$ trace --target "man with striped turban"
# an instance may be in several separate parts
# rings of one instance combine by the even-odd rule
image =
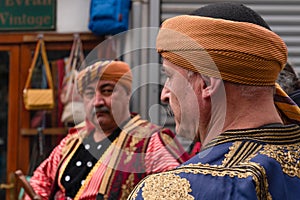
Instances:
[[[187,155],[176,139],[174,134],[170,130],[151,123],[146,120],[141,119],[139,115],[131,114],[129,110],[129,103],[132,87],[132,76],[130,68],[125,62],[117,61],[99,61],[81,71],[77,78],[78,91],[82,96],[85,107],[86,117],[86,121],[71,129],[70,132],[52,152],[50,156],[36,169],[30,183],[34,190],[44,199],[108,199],[113,200],[122,199],[126,199],[131,191],[138,182],[147,175],[150,174],[168,170],[174,168],[188,159]]]
[[[157,37],[157,49],[163,58],[163,64],[167,79],[161,95],[162,100],[169,103],[174,113],[177,133],[201,141],[202,145],[201,151],[184,164],[173,170],[148,176],[140,182],[128,199],[160,199],[169,200],[174,199],[221,200],[244,199],[299,199],[300,193],[300,129],[299,125],[300,115],[299,109],[275,82],[279,73],[287,62],[287,49],[285,44],[279,36],[275,34],[258,14],[244,5],[232,3],[217,3],[202,7],[188,15],[177,16],[166,20],[162,25]]]

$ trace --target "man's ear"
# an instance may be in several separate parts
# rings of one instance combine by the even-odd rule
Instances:
[[[221,84],[223,84],[222,80],[210,77],[201,76],[200,80],[199,78],[200,83],[199,86],[201,86],[202,94],[202,98],[211,98],[212,95],[216,93],[219,89]]]
[[[207,86],[205,90],[208,90],[203,93],[209,96],[206,97],[211,97],[213,95],[219,95],[220,91],[220,90],[222,87],[224,91],[224,82],[220,79],[210,77],[209,79],[208,77],[210,85]],[[221,93],[223,94],[222,91]]]

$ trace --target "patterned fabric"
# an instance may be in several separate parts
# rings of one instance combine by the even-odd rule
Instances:
[[[300,127],[297,125],[271,125],[254,129],[250,129],[226,131],[209,143],[201,152],[185,163],[177,168],[169,171],[148,176],[138,184],[130,195],[128,199],[133,200],[138,200],[142,199],[146,200],[163,199],[165,200],[178,199],[214,200],[251,199],[267,200],[272,199],[285,199],[294,200],[299,199],[300,193],[300,155],[299,151],[300,145]]]
[[[105,199],[126,199],[128,195],[135,185],[144,177],[149,174],[168,170],[174,168],[185,161],[189,158],[177,141],[174,135],[170,130],[159,127],[144,120],[141,120],[139,116],[136,116],[125,125],[120,135],[115,141],[106,151],[93,168],[75,197],[75,199],[95,199],[99,192]],[[60,183],[59,179],[73,154],[80,145],[83,137],[87,135],[86,130],[89,129],[85,124],[81,124],[80,127],[72,128],[70,132],[54,150],[51,154],[36,170],[30,182],[35,191],[45,199],[49,199],[51,191],[55,191],[52,199],[65,199],[64,189]],[[26,200],[30,199],[27,195]]]
[[[292,124],[290,123],[300,124],[300,109],[296,103],[282,90],[280,86],[276,83],[276,93],[274,97],[275,105],[278,107],[281,114],[282,118],[285,122],[285,124]]]
[[[294,102],[298,105],[299,108],[300,106],[300,89],[299,89],[295,91],[294,92],[289,94],[289,95]]]
[[[90,83],[99,80],[110,80],[123,85],[127,90],[131,92],[132,86],[132,74],[130,70],[130,66],[126,63],[121,61],[99,61],[81,70],[77,77],[77,87],[79,94],[82,94],[86,86]]]

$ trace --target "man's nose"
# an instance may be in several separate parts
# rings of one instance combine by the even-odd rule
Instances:
[[[105,104],[105,101],[102,95],[98,92],[97,91],[94,97],[93,104],[95,106],[100,106]]]
[[[165,84],[164,87],[161,93],[161,94],[160,98],[162,102],[168,104],[169,102],[170,95],[170,91],[166,86]]]

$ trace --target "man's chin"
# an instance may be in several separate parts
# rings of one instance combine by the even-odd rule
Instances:
[[[96,126],[98,126],[98,127],[102,125],[100,124],[103,124],[105,120],[105,117],[101,116],[95,116],[93,119],[92,123]]]

